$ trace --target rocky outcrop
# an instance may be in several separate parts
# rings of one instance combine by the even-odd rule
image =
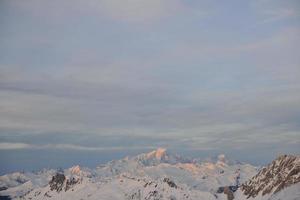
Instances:
[[[57,174],[53,176],[50,182],[49,181],[50,190],[53,191],[61,192],[62,190],[67,191],[70,189],[75,185],[81,182],[81,179],[78,177],[74,178],[76,177],[66,178],[66,176],[64,174],[58,173]]]
[[[12,199],[8,196],[0,196],[0,200],[10,200]]]
[[[53,191],[54,190],[58,192],[62,191],[65,179],[66,179],[65,175],[60,173],[56,173],[58,174],[54,175],[49,183],[50,189]]]
[[[227,196],[227,199],[229,200],[233,200],[234,199],[234,195],[232,190],[229,189],[229,187],[225,187],[224,190],[224,194],[228,195]]]
[[[7,190],[9,188],[4,186],[2,187],[0,187],[0,191]]]
[[[284,155],[279,157],[266,167],[265,167],[255,176],[247,182],[243,184],[241,188],[243,192],[248,198],[253,197],[253,198],[260,194],[263,196],[269,194],[274,194],[280,191],[285,188],[297,183],[300,182],[300,156]]]
[[[67,180],[66,182],[65,191],[67,191],[73,187],[75,185],[80,182],[80,179],[77,179],[73,177],[72,178]]]
[[[163,181],[163,182],[167,183],[170,187],[175,188],[177,188],[177,186],[173,181],[168,178],[164,178]]]
[[[217,191],[217,193],[225,193],[223,194],[227,195],[227,199],[229,200],[233,200],[234,198],[234,192],[236,192],[238,188],[238,186],[226,186],[224,187],[219,187]]]

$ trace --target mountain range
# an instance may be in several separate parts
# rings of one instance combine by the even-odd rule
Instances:
[[[126,157],[120,160],[114,160],[100,165],[93,169],[77,166],[62,170],[46,169],[36,172],[17,172],[0,176],[0,199],[48,200],[165,200],[231,200],[235,199],[242,200],[300,200],[300,155],[283,155],[278,157],[268,165],[264,167],[259,167],[245,163],[227,159],[225,155],[219,155],[217,158],[205,159],[206,160],[186,158],[175,154],[169,153],[166,149],[158,148],[157,150],[130,157]]]

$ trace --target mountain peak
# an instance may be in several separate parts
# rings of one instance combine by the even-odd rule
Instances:
[[[79,174],[81,173],[81,169],[79,165],[77,165],[70,168],[71,175],[72,174],[80,175]]]
[[[155,157],[160,160],[161,160],[162,157],[166,155],[166,153],[167,149],[163,148],[158,148],[156,151]]]
[[[221,155],[218,155],[217,159],[218,157],[218,161],[224,162],[225,164],[226,160],[226,156],[223,154],[219,154]]]
[[[165,155],[166,157],[166,153],[167,149],[163,148],[159,148],[146,154],[146,156],[148,159],[151,158],[155,158],[159,160],[161,160]]]

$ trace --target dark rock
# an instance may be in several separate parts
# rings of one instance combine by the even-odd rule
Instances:
[[[228,195],[227,196],[227,199],[229,200],[233,200],[234,198],[233,192],[228,188],[230,187],[224,187],[224,194]]]
[[[69,190],[71,187],[80,182],[80,179],[75,179],[74,177],[69,180],[67,180],[65,188],[65,191]]]
[[[0,196],[0,200],[10,200],[12,199],[8,196]]]
[[[217,191],[217,193],[223,193],[227,195],[227,199],[230,200],[234,199],[234,192],[238,190],[237,189],[240,187],[236,186],[227,186],[223,187],[219,187]]]
[[[158,194],[160,193],[156,190],[152,191],[151,190],[145,198],[145,200],[161,200],[163,198],[162,194]]]
[[[239,187],[237,186],[228,186],[229,190],[233,192],[236,192]]]
[[[169,186],[173,188],[177,188],[177,186],[173,181],[168,178],[164,178],[163,181],[164,182],[166,182]]]
[[[9,188],[4,186],[2,187],[0,187],[0,191],[7,190]]]
[[[224,187],[219,187],[217,191],[217,193],[223,193],[224,191]]]
[[[50,188],[53,191],[54,190],[58,192],[62,191],[64,182],[66,178],[64,174],[58,173],[54,176],[53,176],[51,181],[49,182]]]

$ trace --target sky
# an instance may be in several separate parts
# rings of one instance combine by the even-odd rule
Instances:
[[[69,167],[76,164],[92,167],[110,160],[149,151],[162,146],[174,152],[193,157],[206,157],[222,153],[239,160],[260,165],[273,160],[278,154],[300,154],[300,2],[296,0],[253,0],[249,1],[231,0],[227,1],[207,0],[58,0],[0,0],[0,174],[19,170],[35,170],[47,167]]]

